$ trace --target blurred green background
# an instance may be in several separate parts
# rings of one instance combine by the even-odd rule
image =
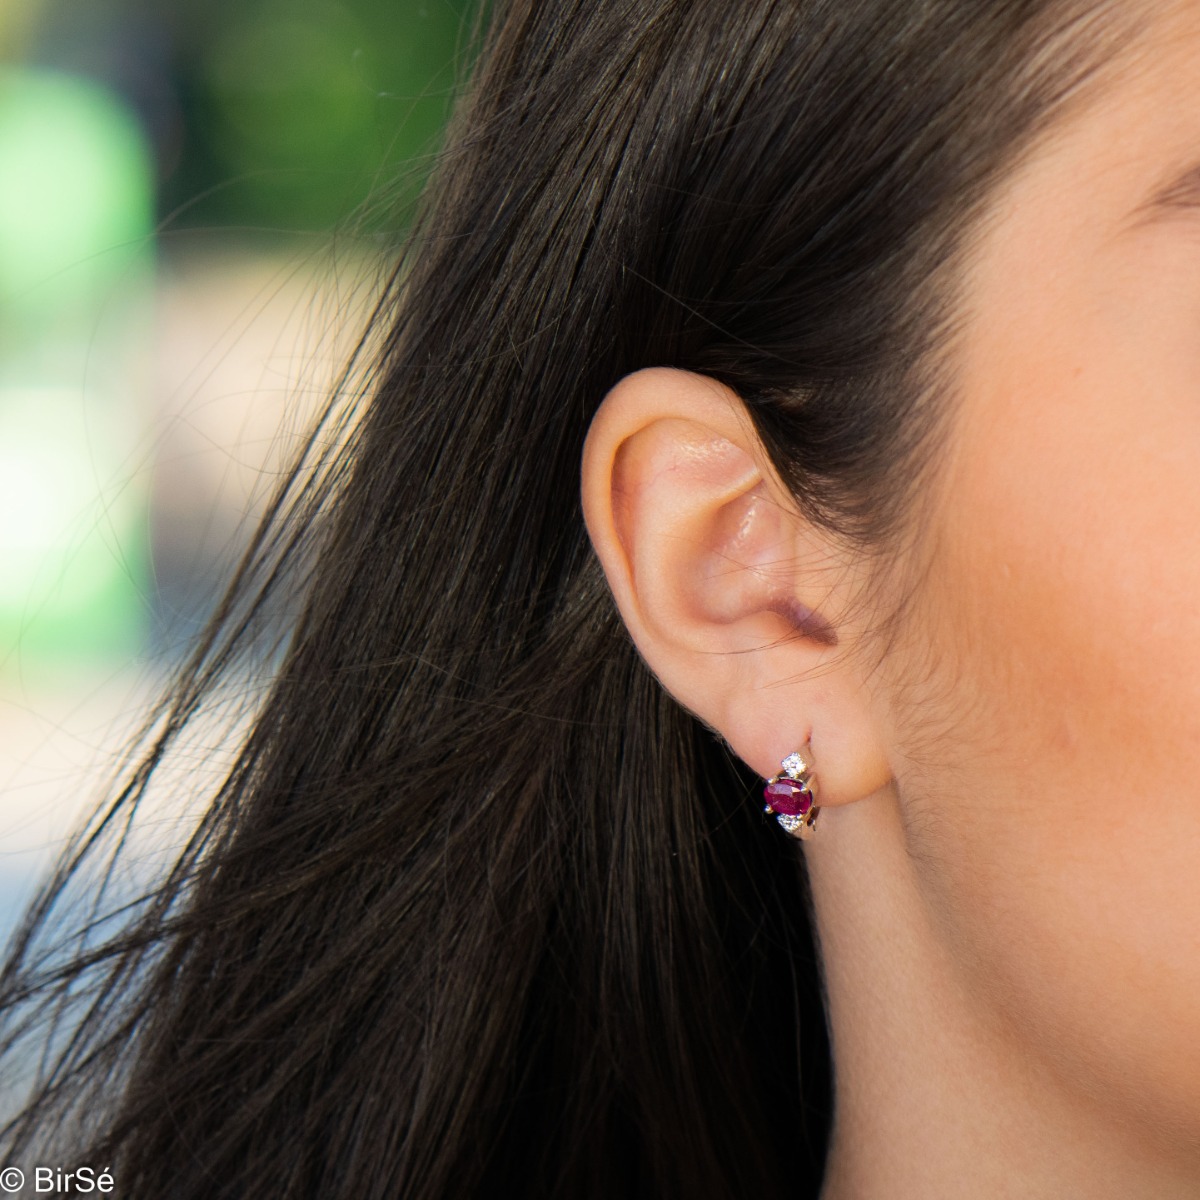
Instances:
[[[435,146],[460,65],[458,55],[470,6],[462,0],[7,0],[0,11],[0,62],[61,72],[100,85],[129,107],[149,143],[154,160],[157,216],[170,228],[209,226],[246,229],[324,229],[343,219],[354,206],[404,175],[403,167]]]
[[[0,0],[0,790],[0,909],[90,794],[89,773],[119,745],[142,702],[198,629],[306,415],[325,397],[357,328],[355,301],[381,250],[393,245],[431,160],[463,66],[473,11],[464,0]]]

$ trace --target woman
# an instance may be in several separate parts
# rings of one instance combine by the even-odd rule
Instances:
[[[40,1035],[53,1048],[9,1132],[10,1160],[109,1167],[123,1196],[450,1197],[1174,1197],[1200,1194],[1200,892],[1200,616],[1195,514],[1200,508],[1200,4],[1044,0],[749,0],[737,5],[512,0],[498,7],[418,230],[378,309],[365,398],[311,444],[120,798],[86,832],[13,951],[4,980],[12,1055]],[[169,876],[139,904],[79,940],[54,942],[56,905],[118,852],[154,767],[249,643],[257,619],[298,588],[304,603],[238,760]]]

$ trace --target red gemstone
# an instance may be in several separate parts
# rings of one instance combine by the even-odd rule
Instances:
[[[804,816],[811,810],[813,799],[812,793],[802,784],[788,778],[782,778],[766,784],[763,793],[769,807],[773,812],[789,816]]]

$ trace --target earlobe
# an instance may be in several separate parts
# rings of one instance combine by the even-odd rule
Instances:
[[[847,611],[854,566],[829,536],[804,519],[776,475],[739,397],[713,380],[683,371],[653,368],[626,377],[606,396],[589,433],[583,460],[583,506],[588,529],[622,615],[644,659],[670,692],[686,707],[722,734],[743,760],[765,777],[776,773],[781,757],[811,738],[817,745],[827,729],[839,743],[866,718],[865,696],[848,655],[838,614]],[[824,803],[831,803],[829,780],[823,777]]]

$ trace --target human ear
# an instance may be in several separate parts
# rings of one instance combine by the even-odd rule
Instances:
[[[735,393],[710,378],[678,370],[651,367],[626,377],[606,396],[591,425],[582,460],[582,498],[587,527],[624,621],[646,663],[678,701],[724,737],[738,755],[762,777],[774,775],[783,756],[810,740],[820,780],[822,807],[843,803],[874,793],[891,778],[862,655],[855,652],[863,633],[855,625],[855,589],[864,566],[853,553],[803,517],[772,468],[747,412]]]

